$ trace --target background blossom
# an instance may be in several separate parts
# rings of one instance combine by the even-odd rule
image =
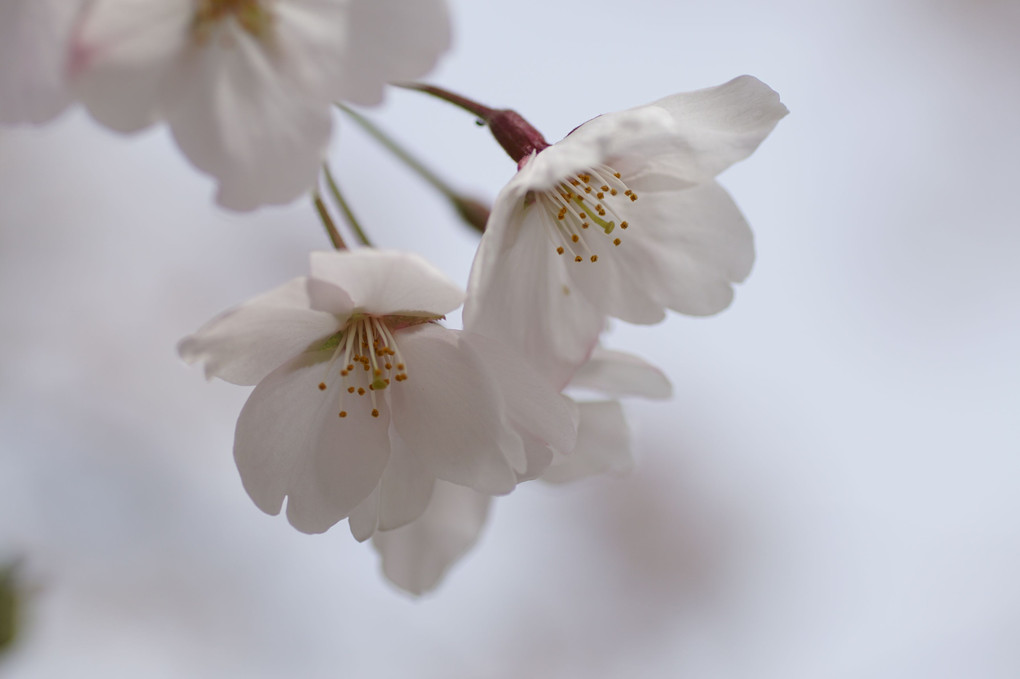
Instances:
[[[250,0],[232,4],[208,0],[96,0],[90,3],[75,31],[69,67],[77,95],[98,121],[119,132],[135,132],[165,119],[182,151],[196,167],[218,179],[217,202],[238,211],[293,200],[313,188],[330,139],[332,102],[341,100],[361,104],[379,104],[385,83],[416,78],[429,71],[451,42],[445,0],[271,0]]]

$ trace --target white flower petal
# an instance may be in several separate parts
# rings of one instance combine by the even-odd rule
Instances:
[[[673,310],[692,315],[707,315],[716,313],[727,307],[733,298],[732,283],[743,281],[750,272],[754,259],[753,236],[749,226],[730,196],[720,185],[713,181],[679,191],[643,195],[635,206],[634,221],[649,228],[635,228],[631,238],[644,240],[647,251],[656,253],[645,265],[657,273],[657,291],[661,302]]]
[[[549,380],[530,365],[526,359],[497,340],[466,331],[461,336],[461,342],[475,351],[494,381],[499,385],[506,404],[507,413],[518,429],[526,431],[561,453],[569,452],[575,446],[577,427],[576,412],[570,399],[562,396]]]
[[[314,281],[322,281],[343,290],[350,296],[358,310],[377,315],[422,314],[441,316],[459,307],[463,302],[465,293],[441,272],[422,257],[410,253],[362,249],[352,252],[316,252],[311,254],[311,276]],[[312,308],[325,309],[331,298],[327,295],[321,297],[315,285],[310,289]]]
[[[296,529],[309,533],[322,532],[344,518],[367,497],[378,484],[389,457],[388,410],[384,399],[378,399],[379,417],[372,417],[365,399],[351,398],[344,404],[348,417],[338,418],[343,381],[336,370],[327,370],[330,351],[305,354],[276,370],[259,383],[244,406],[238,420],[235,437],[234,456],[245,488],[259,508],[270,514],[278,513],[286,495],[288,519]],[[318,389],[319,381],[327,383],[327,390]]]
[[[345,69],[344,77],[338,78],[334,97],[365,105],[378,104],[382,99],[384,83],[409,81],[419,78],[433,68],[441,54],[447,51],[451,43],[450,20],[445,0],[352,0],[348,9],[349,15],[348,54],[338,65]]]
[[[381,557],[383,572],[389,580],[402,589],[414,595],[420,595],[435,588],[451,566],[474,546],[486,521],[491,500],[489,496],[458,485],[438,481],[426,512],[412,523],[392,531],[377,531],[373,537],[373,544]]]
[[[672,387],[668,379],[662,371],[637,356],[628,353],[596,347],[590,359],[576,371],[570,383],[571,387],[596,390],[612,396],[640,396],[656,399],[666,399],[672,395]]]
[[[518,455],[522,444],[504,413],[504,404],[499,385],[492,381],[484,366],[470,349],[464,347],[458,333],[431,323],[398,333],[397,340],[409,377],[390,393],[394,426],[404,440],[422,460],[435,477],[491,494],[509,493],[516,486],[516,476],[508,460]]]
[[[655,154],[646,170],[649,174],[674,175],[692,183],[709,180],[733,164],[748,157],[788,112],[776,92],[752,76],[741,76],[719,86],[670,96],[649,105],[669,111],[675,122],[675,130],[670,143]]]
[[[68,41],[72,25],[82,5],[82,0],[4,0],[0,5],[0,80],[0,124],[45,123],[64,110],[71,100],[65,77]]]
[[[164,94],[164,77],[183,53],[190,39],[190,27],[194,12],[193,0],[92,0],[83,13],[73,39],[70,72],[76,92],[93,116],[104,125],[121,132],[133,132],[147,127],[158,119]]]
[[[602,314],[637,324],[656,324],[665,318],[661,295],[658,291],[660,271],[647,265],[659,255],[651,242],[640,237],[640,231],[647,226],[628,212],[626,217],[632,220],[630,230],[624,233],[617,227],[611,236],[598,232],[586,235],[585,243],[588,249],[582,262],[572,262],[569,251],[557,260],[581,292]],[[620,246],[613,245],[613,237],[620,237]],[[598,258],[597,262],[589,261],[592,255]],[[546,213],[547,220],[553,218]]]
[[[378,484],[370,495],[353,509],[348,518],[349,528],[354,538],[359,542],[363,542],[372,536],[378,527],[380,488]]]
[[[555,463],[541,476],[542,480],[554,483],[563,483],[606,472],[620,474],[630,470],[633,464],[630,448],[629,433],[622,408],[617,401],[579,403],[580,411],[577,446],[573,452]]]
[[[392,530],[411,522],[418,518],[426,509],[433,491],[435,478],[427,469],[412,445],[405,442],[399,435],[391,433],[391,453],[389,461],[380,483],[379,530]]]
[[[311,310],[305,287],[306,279],[299,278],[251,300],[213,319],[178,344],[178,352],[188,364],[204,361],[207,379],[215,376],[235,384],[254,385],[275,369],[307,349],[315,342],[323,340],[342,329],[338,319],[331,314]]]
[[[472,267],[469,283],[469,295],[463,313],[466,330],[498,339],[525,357],[546,376],[551,385],[563,388],[576,368],[586,360],[604,325],[604,315],[573,286],[573,282],[560,262],[544,223],[544,210],[537,204],[527,205],[520,186],[512,183],[506,187],[497,199]]]
[[[520,433],[524,446],[524,463],[516,468],[518,484],[535,479],[542,475],[555,460],[562,456],[559,452],[553,450],[547,443],[525,431]],[[576,403],[574,408],[576,413]]]
[[[332,123],[328,104],[301,92],[281,75],[270,60],[264,45],[233,21],[225,21],[217,38],[209,41],[203,49],[191,51],[166,81],[167,119],[182,151],[200,169],[216,177],[219,182],[217,201],[230,209],[247,210],[263,205],[288,202],[314,188],[330,136]]]

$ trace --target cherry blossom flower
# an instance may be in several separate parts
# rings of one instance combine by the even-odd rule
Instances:
[[[718,87],[670,96],[645,106],[601,116],[581,125],[560,142],[550,146],[518,116],[505,126],[489,121],[502,145],[518,160],[519,171],[497,197],[472,269],[464,312],[465,326],[501,337],[526,354],[537,357],[540,366],[565,384],[575,368],[584,362],[602,330],[606,315],[645,325],[662,321],[666,309],[703,316],[723,310],[733,298],[732,284],[748,276],[754,257],[752,233],[738,208],[714,176],[752,153],[787,111],[774,91],[751,76],[742,76]]]
[[[450,43],[449,18],[444,0],[92,0],[73,34],[69,71],[77,94],[97,121],[119,132],[135,132],[165,119],[182,151],[195,166],[218,179],[218,203],[243,211],[265,204],[289,202],[313,187],[331,135],[331,102],[341,100],[368,105],[380,103],[385,83],[416,78],[429,71]]]
[[[471,550],[480,537],[489,514],[492,496],[466,487],[437,480],[425,511],[412,521],[393,529],[378,529],[372,535],[372,542],[380,556],[383,573],[395,585],[414,595],[421,595],[436,588],[452,566]],[[560,484],[604,473],[619,475],[630,470],[632,463],[628,428],[621,405],[616,399],[578,403],[579,417],[576,448],[568,455],[555,455],[556,461],[538,477],[543,481]],[[668,398],[671,394],[671,384],[662,372],[636,356],[597,347],[588,362],[579,369],[570,386],[600,392],[609,396],[642,396],[655,399]]]
[[[0,5],[0,112],[0,123],[7,124],[33,123],[38,124],[48,122],[64,110],[71,100],[64,76],[67,44],[74,21],[83,4],[83,0],[4,0]]]
[[[234,455],[245,488],[258,507],[269,514],[279,514],[286,496],[288,521],[302,532],[323,532],[362,505],[359,516],[390,529],[416,519],[426,508],[435,478],[492,495],[509,493],[528,464],[525,437],[566,453],[575,445],[576,417],[568,400],[546,385],[539,374],[499,343],[477,335],[443,328],[437,321],[461,304],[464,293],[424,260],[414,255],[367,250],[312,253],[310,277],[296,279],[210,321],[178,346],[187,363],[204,362],[206,373],[240,385],[257,385],[242,410],[236,427]]]

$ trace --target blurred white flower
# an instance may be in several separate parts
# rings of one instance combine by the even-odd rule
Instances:
[[[331,103],[340,100],[369,105],[380,103],[385,83],[416,78],[429,71],[451,42],[449,20],[445,0],[93,0],[84,12],[73,37],[68,70],[77,95],[97,120],[117,131],[134,132],[166,119],[180,148],[195,166],[219,180],[218,203],[240,211],[295,199],[314,185],[331,133]]]
[[[390,528],[412,521],[424,511],[436,478],[493,495],[510,492],[529,463],[526,438],[566,452],[574,446],[577,419],[570,402],[544,383],[541,377],[503,346],[484,337],[443,328],[435,322],[460,305],[464,293],[419,256],[367,250],[312,253],[310,277],[297,279],[218,317],[181,342],[178,350],[188,363],[204,361],[206,373],[238,384],[257,385],[241,412],[236,429],[234,453],[244,486],[258,507],[270,514],[278,513],[286,496],[288,520],[301,532],[323,532],[361,506],[358,520]]]
[[[748,75],[714,88],[671,96],[645,106],[601,116],[580,126],[560,142],[549,147],[540,136],[529,137],[515,148],[538,150],[518,158],[520,170],[498,196],[473,266],[464,313],[466,327],[505,339],[565,384],[573,371],[588,357],[608,315],[636,324],[662,321],[665,308],[693,315],[714,314],[729,305],[733,295],[732,284],[747,277],[754,258],[753,237],[742,214],[714,176],[752,153],[787,111],[773,90]]]
[[[71,100],[65,81],[65,61],[68,41],[74,20],[83,4],[83,0],[3,0],[0,4],[0,124],[45,123],[64,110]]]
[[[415,595],[420,595],[437,588],[450,568],[477,543],[489,514],[491,495],[437,480],[425,511],[413,521],[396,529],[376,530],[371,539],[380,556],[382,570],[388,579],[403,590]],[[552,466],[542,466],[543,472],[539,478],[550,483],[564,483],[603,473],[620,474],[630,471],[632,460],[628,428],[620,402],[611,401],[578,402],[579,418],[576,447],[567,455],[556,455]],[[571,387],[602,392],[610,396],[642,396],[655,399],[668,398],[671,394],[671,384],[660,370],[635,356],[597,347],[590,359],[577,373]]]

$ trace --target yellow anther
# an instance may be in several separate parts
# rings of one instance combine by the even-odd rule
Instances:
[[[564,252],[564,248],[561,246],[560,246],[556,248],[557,254],[562,255]]]
[[[575,256],[575,262],[577,262],[578,263],[583,261],[583,259],[582,257],[578,255],[579,256]]]
[[[344,418],[347,417],[347,412],[342,410],[338,414],[340,418]]]
[[[379,413],[378,409],[374,409],[370,412],[373,417],[377,418],[379,417]]]
[[[326,390],[327,387],[325,383],[324,382],[320,382],[318,386],[319,390]]]
[[[621,240],[619,238],[615,238],[613,242],[614,246],[618,246],[621,244]]]
[[[591,263],[592,261],[593,263],[598,261],[598,256],[593,254],[590,259]]]

